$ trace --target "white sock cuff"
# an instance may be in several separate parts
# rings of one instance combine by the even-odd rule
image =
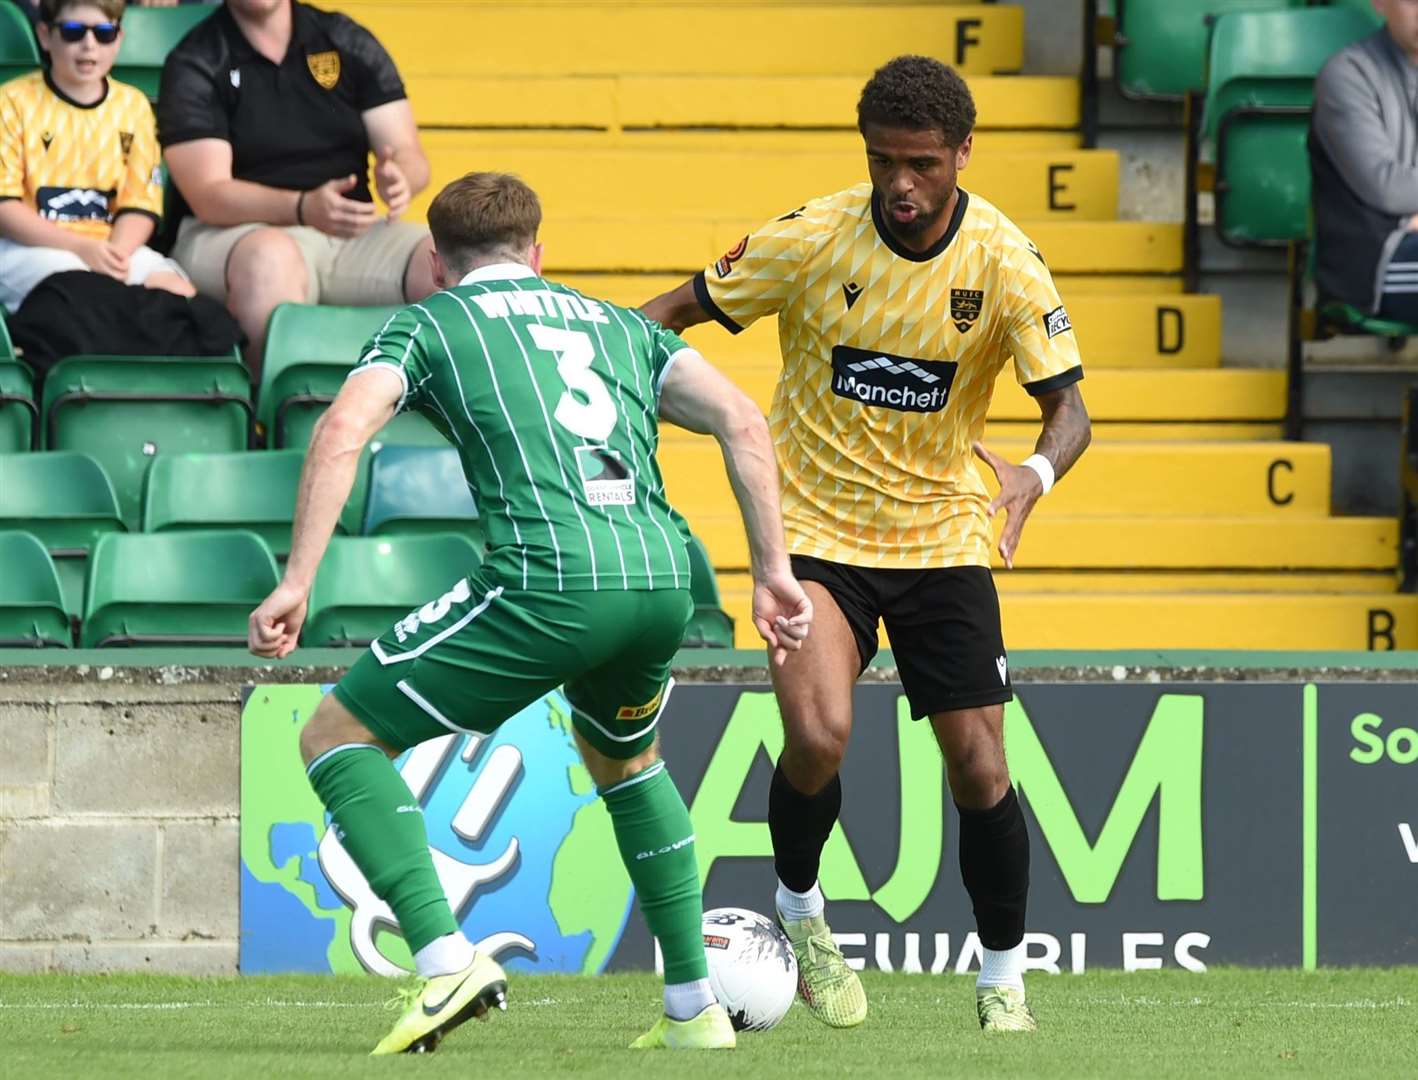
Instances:
[[[476,956],[476,949],[460,931],[441,936],[417,951],[414,956],[415,966],[420,977],[428,978],[455,973],[471,965]]]
[[[825,909],[825,900],[820,888],[820,884],[815,881],[809,891],[805,893],[795,892],[779,881],[775,896],[775,903],[780,917],[787,921],[800,921],[821,915]]]
[[[1025,947],[1022,941],[1019,945],[1007,950],[982,949],[981,970],[976,984],[980,987],[1003,986],[1023,990],[1022,976],[1025,957]]]
[[[664,1013],[675,1021],[688,1021],[699,1015],[706,1008],[715,1003],[715,997],[710,983],[707,978],[687,982],[664,985]]]

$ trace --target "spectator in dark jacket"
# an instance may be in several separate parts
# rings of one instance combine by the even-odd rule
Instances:
[[[1365,314],[1418,325],[1418,0],[1373,0],[1387,26],[1339,52],[1325,66],[1317,81],[1310,149],[1316,231],[1317,284],[1322,302],[1341,300]]]

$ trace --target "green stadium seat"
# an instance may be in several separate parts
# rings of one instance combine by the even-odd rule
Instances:
[[[69,647],[71,639],[70,622],[63,605],[61,587],[53,562],[38,538],[26,532],[0,531],[0,647]]]
[[[203,21],[215,10],[214,6],[203,4],[151,8],[139,7],[130,4],[125,10],[122,20],[124,36],[113,70],[114,78],[137,87],[151,100],[157,100],[163,65],[169,53],[195,25]]]
[[[100,538],[91,555],[81,642],[87,648],[130,645],[245,645],[249,613],[275,588],[278,578],[274,557],[259,536],[246,530],[149,534],[109,533]]]
[[[20,363],[0,357],[0,453],[10,453],[37,448],[40,429],[38,406],[35,399],[29,370]]]
[[[1328,6],[1346,8],[1356,11],[1368,19],[1372,27],[1376,29],[1383,24],[1384,20],[1374,7],[1373,0],[1328,0]]]
[[[1342,334],[1370,335],[1392,339],[1418,337],[1418,326],[1408,324],[1365,314],[1357,308],[1345,303],[1331,302],[1320,305],[1318,310],[1319,320],[1326,329]]]
[[[387,632],[394,623],[450,590],[461,574],[467,574],[482,562],[479,548],[465,536],[453,534],[419,536],[334,538],[316,575],[301,643],[311,647],[365,645]]]
[[[45,378],[42,409],[47,448],[79,450],[98,458],[115,484],[124,523],[134,531],[139,526],[143,477],[154,455],[171,453],[236,451],[249,446],[251,421],[250,386],[247,370],[234,356],[181,358],[86,356],[65,358]]]
[[[1308,0],[1116,0],[1116,83],[1125,96],[1148,99],[1179,100],[1190,91],[1198,91],[1205,87],[1209,18],[1227,13],[1304,7]]]
[[[466,535],[482,548],[484,537],[478,511],[456,450],[451,446],[437,447],[407,446],[384,446],[372,456],[362,532],[366,535],[457,533]]]
[[[101,534],[124,530],[113,485],[98,462],[86,454],[58,451],[51,452],[0,455],[0,529],[19,529],[36,536],[48,550],[60,578],[64,608],[71,616],[78,616],[82,607],[85,576],[89,552]]]
[[[306,448],[316,419],[332,401],[368,339],[400,308],[396,307],[344,307],[321,305],[282,304],[274,310],[268,330],[258,414],[272,447]],[[374,441],[443,446],[447,441],[417,414],[398,415]]]
[[[717,581],[709,555],[702,541],[696,536],[691,536],[689,547],[691,570],[690,588],[695,607],[683,641],[683,647],[734,648],[734,620],[722,608]]]
[[[1306,144],[1313,101],[1313,81],[1324,63],[1340,48],[1372,32],[1372,22],[1350,8],[1312,8],[1307,10],[1226,14],[1215,21],[1203,122],[1204,139],[1211,145],[1215,167],[1216,223],[1219,237],[1236,245],[1282,246],[1307,236],[1310,210],[1310,170]]]
[[[287,451],[204,454],[161,454],[154,458],[147,475],[144,490],[143,531],[153,533],[177,529],[239,528],[255,532],[266,542],[278,559],[284,559],[290,551],[291,528],[304,456],[301,451]]]
[[[6,2],[0,4],[0,84],[26,74],[41,66],[41,57],[36,39],[28,18],[18,5]]]

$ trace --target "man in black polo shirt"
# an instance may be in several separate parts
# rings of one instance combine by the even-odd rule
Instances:
[[[267,321],[276,304],[288,301],[357,305],[395,304],[421,298],[434,291],[428,231],[421,225],[395,220],[431,177],[403,83],[388,53],[369,32],[342,14],[326,12],[292,0],[228,0],[213,16],[193,29],[169,55],[164,68],[158,107],[159,134],[168,168],[187,207],[172,255],[203,293],[225,301],[250,338],[247,360],[258,371]],[[375,153],[374,186],[390,211],[387,220],[377,213],[370,194],[369,156]]]

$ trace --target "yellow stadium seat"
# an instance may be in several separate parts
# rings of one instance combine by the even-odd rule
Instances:
[[[937,6],[923,19],[921,7],[907,4],[828,5],[807,14],[790,6],[705,4],[557,5],[522,3],[460,5],[417,0],[361,4],[349,11],[387,47],[405,75],[450,74],[471,70],[486,75],[723,75],[864,75],[895,55],[912,52],[939,57],[971,75],[1019,71],[1023,61],[1023,8],[1000,5]]]

